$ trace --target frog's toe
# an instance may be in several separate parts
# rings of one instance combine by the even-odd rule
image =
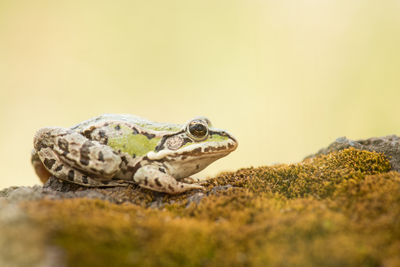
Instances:
[[[191,184],[196,183],[200,183],[205,181],[205,180],[197,178],[191,177],[186,177],[181,180],[181,181],[185,183]]]
[[[192,190],[197,189],[203,190],[206,189],[202,186],[197,184],[190,184],[178,182],[177,183],[172,185],[168,185],[166,192],[170,194],[176,194]]]

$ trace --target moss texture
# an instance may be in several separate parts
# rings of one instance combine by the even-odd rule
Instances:
[[[164,196],[170,202],[161,209],[147,208],[143,205],[128,203],[117,205],[106,201],[89,199],[45,200],[22,203],[23,207],[32,219],[46,231],[50,243],[63,249],[69,266],[128,266],[133,265],[156,266],[373,266],[400,266],[400,173],[390,171],[389,161],[381,154],[351,149],[341,151],[307,160],[297,164],[241,169],[235,172],[221,174],[207,183],[207,192],[198,204],[188,200],[188,195]],[[224,190],[215,190],[226,185],[233,186]],[[141,196],[143,202],[149,201]]]

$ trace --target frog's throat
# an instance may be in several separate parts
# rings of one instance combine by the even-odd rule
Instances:
[[[148,159],[153,160],[160,160],[165,158],[169,156],[175,157],[182,156],[188,156],[201,158],[204,157],[216,157],[220,156],[221,157],[228,154],[236,149],[238,143],[232,139],[230,139],[224,142],[211,142],[206,146],[200,143],[191,145],[183,148],[178,151],[168,150],[168,149],[157,152],[153,151],[148,152],[147,155]]]

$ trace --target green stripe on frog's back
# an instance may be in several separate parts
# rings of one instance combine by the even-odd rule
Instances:
[[[114,124],[107,126],[114,129],[117,127],[118,130],[115,135],[109,136],[107,145],[108,145],[116,151],[126,152],[132,156],[142,156],[146,155],[150,151],[154,151],[161,138],[153,135],[149,133],[146,135],[142,133],[137,133],[127,126],[122,124]]]

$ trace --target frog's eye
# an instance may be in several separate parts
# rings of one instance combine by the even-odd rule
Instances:
[[[194,120],[189,123],[187,127],[187,133],[196,141],[200,141],[205,139],[208,135],[208,128],[206,124],[204,124],[204,122],[198,120]]]
[[[193,121],[201,121],[205,123],[206,125],[207,123],[208,128],[212,127],[212,125],[211,121],[207,118],[203,116],[200,116],[195,118],[194,117]]]

